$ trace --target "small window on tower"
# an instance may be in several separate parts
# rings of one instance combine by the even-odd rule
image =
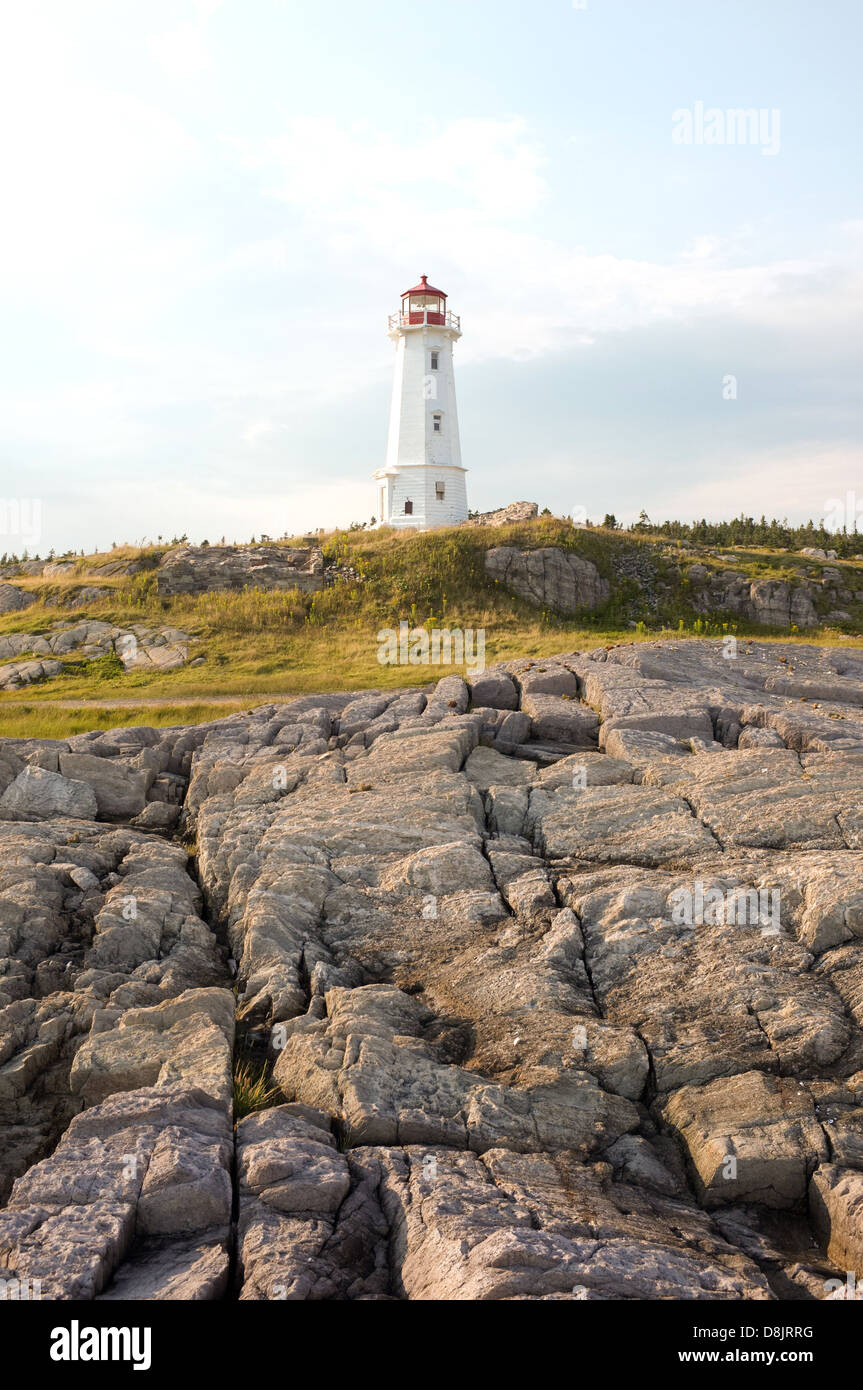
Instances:
[[[406,500],[404,504],[404,514],[409,515],[413,514],[413,504],[412,500]]]
[[[432,370],[438,370],[439,364],[439,351],[432,351],[430,355],[431,360],[430,364]]]
[[[442,481],[435,484],[436,494],[436,501],[443,501],[445,496],[445,485]]]
[[[439,414],[433,414],[433,428],[434,432],[441,432],[442,424],[442,416]]]

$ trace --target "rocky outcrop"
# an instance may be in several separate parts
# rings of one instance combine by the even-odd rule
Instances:
[[[653,617],[677,596],[702,617],[738,618],[759,626],[803,630],[824,623],[851,623],[854,609],[863,599],[863,591],[849,572],[825,566],[819,579],[802,577],[792,580],[749,577],[736,570],[716,570],[698,562],[681,571],[675,562],[664,572],[654,556],[636,548],[609,551],[612,579],[603,578],[593,563],[571,551],[550,546],[526,551],[503,545],[489,550],[485,556],[485,573],[513,593],[544,610],[565,614],[595,610],[613,597],[622,599],[635,616]],[[676,551],[668,550],[665,558],[677,561]],[[683,591],[679,589],[681,578],[687,580]]]
[[[117,656],[126,670],[172,670],[188,661],[190,637],[180,629],[168,626],[157,628],[139,625],[122,628],[106,622],[85,619],[76,623],[55,623],[43,634],[17,633],[0,637],[0,690],[13,690],[60,675],[63,670],[63,657],[90,661],[113,654]]]
[[[685,572],[692,587],[691,602],[695,611],[703,614],[722,613],[735,615],[764,626],[808,628],[822,622],[835,623],[852,622],[852,615],[845,608],[858,604],[863,597],[852,571],[824,565],[819,578],[800,578],[792,581],[763,579],[751,580],[737,571],[715,571],[702,564],[694,564]]]
[[[489,576],[523,599],[555,612],[568,613],[597,608],[607,601],[611,593],[610,583],[601,577],[595,565],[574,553],[550,547],[529,551],[521,551],[511,547],[495,547],[485,554],[485,569]]]
[[[280,589],[298,589],[304,592],[314,592],[324,587],[324,565],[321,551],[313,547],[301,549],[278,545],[234,546],[201,546],[183,545],[167,551],[161,559],[157,571],[158,592],[165,596],[220,590],[241,590],[245,588]]]
[[[475,526],[498,527],[527,521],[535,519],[538,514],[538,504],[524,501],[520,501],[486,513],[477,513],[461,524],[467,526]]]
[[[831,1298],[850,1272],[863,1278],[863,658],[858,652],[779,644],[670,641],[511,661],[466,681],[448,675],[436,687],[307,696],[191,729],[110,731],[63,741],[3,740],[0,768],[14,819],[0,820],[0,1201],[0,1259],[12,1277],[41,1280],[46,1298],[303,1300],[750,1300]],[[231,1053],[264,1069],[271,1105],[231,1121]],[[173,806],[198,856],[142,826],[141,793]]]
[[[814,602],[820,591],[806,581],[751,580],[736,571],[711,572],[705,566],[693,565],[687,573],[695,588],[693,607],[701,614],[722,613],[734,614],[763,626],[808,628],[817,625],[820,620]]]
[[[38,766],[27,766],[14,779],[0,798],[0,819],[25,821],[49,819],[63,815],[86,819],[96,818],[97,800],[92,788],[82,781],[74,780]]]
[[[90,559],[89,566],[75,559],[45,561],[38,559],[13,562],[0,567],[0,579],[19,577],[39,577],[48,579],[65,578],[81,573],[102,577],[132,576],[151,567],[154,561],[148,556],[142,555],[138,558],[121,558],[111,559],[98,554]]]
[[[18,611],[32,604],[35,600],[35,595],[30,594],[25,591],[7,583],[0,583],[0,614]]]
[[[111,596],[111,590],[103,586],[83,585],[58,595],[58,603],[70,608],[85,607],[94,603],[98,603]]]

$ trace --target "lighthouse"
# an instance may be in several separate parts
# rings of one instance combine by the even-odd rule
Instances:
[[[377,511],[381,524],[403,529],[427,529],[459,524],[468,518],[465,473],[461,461],[453,365],[453,346],[461,334],[459,318],[448,310],[446,293],[429,284],[424,274],[417,285],[401,294],[401,310],[389,316],[388,331],[396,352],[386,463],[373,474],[378,486]]]

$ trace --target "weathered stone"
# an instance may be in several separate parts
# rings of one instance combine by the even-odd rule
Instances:
[[[609,582],[601,577],[594,564],[572,552],[549,548],[523,552],[507,545],[488,550],[485,557],[485,568],[490,577],[525,600],[557,612],[568,613],[597,608],[609,599],[611,589]]]
[[[157,572],[158,592],[166,596],[217,590],[237,590],[245,588],[319,590],[324,583],[322,554],[317,548],[299,549],[276,545],[244,546],[202,546],[182,545],[167,551],[161,560]]]
[[[72,780],[88,784],[95,792],[98,814],[106,818],[129,818],[140,814],[144,809],[146,802],[147,778],[145,773],[133,770],[104,758],[98,758],[85,753],[60,753],[59,760],[59,770],[62,775]]]
[[[631,1299],[832,1297],[830,1273],[858,1269],[863,1126],[863,661],[858,652],[740,640],[732,657],[720,640],[637,643],[507,662],[500,681],[444,676],[432,690],[313,695],[184,730],[120,729],[63,739],[0,742],[0,790],[28,771],[55,777],[76,766],[116,787],[144,786],[134,828],[60,814],[0,823],[0,1202],[0,1262],[13,1278],[42,1278],[46,1298],[167,1299]],[[230,1100],[235,1007],[243,1049],[285,1101],[242,1118],[233,1155]],[[530,725],[532,700],[576,718],[579,732]],[[165,838],[176,816],[199,849],[193,878],[187,850]],[[85,623],[70,641],[106,651],[112,633]],[[159,652],[185,635],[166,628]],[[99,815],[128,816],[102,800]]]
[[[76,1054],[70,1077],[71,1089],[91,1104],[115,1092],[179,1081],[197,1085],[217,1097],[228,1099],[231,1087],[231,1049],[233,1041],[233,1003],[231,993],[223,989],[190,990],[153,1008],[129,1009],[121,1016],[118,1026],[107,1033],[91,1033]]]
[[[846,1169],[833,1164],[823,1164],[813,1175],[809,1190],[809,1206],[815,1228],[831,1260],[840,1270],[853,1272],[859,1280],[863,1275],[863,1172]]]
[[[487,513],[478,513],[461,524],[465,526],[489,526],[494,527],[532,520],[538,515],[538,504],[524,501],[519,501]]]
[[[75,780],[38,767],[28,766],[21,771],[0,798],[0,819],[13,820],[37,820],[63,816],[92,820],[97,815],[97,799],[89,784],[80,780]]]
[[[413,1300],[566,1299],[709,1299],[770,1298],[769,1286],[755,1264],[726,1243],[703,1214],[657,1196],[646,1197],[635,1187],[610,1183],[607,1166],[580,1164],[571,1155],[519,1154],[494,1149],[480,1157],[451,1151],[408,1148],[403,1151],[383,1151],[380,1157],[382,1205],[393,1231],[393,1253],[400,1295]]]
[[[213,1301],[222,1299],[228,1287],[230,1260],[227,1237],[209,1238],[205,1235],[179,1239],[153,1239],[140,1242],[117,1272],[110,1284],[97,1298],[101,1301]]]
[[[505,672],[489,669],[470,681],[471,698],[474,705],[506,710],[514,710],[518,708],[518,692],[513,681]]]
[[[0,583],[0,613],[5,613],[19,611],[35,602],[36,596],[7,583]]]
[[[566,699],[553,695],[527,693],[522,696],[521,708],[531,719],[533,736],[540,740],[547,740],[589,747],[596,746],[599,721],[594,711],[572,699]]]
[[[816,1165],[828,1157],[827,1145],[808,1092],[796,1081],[765,1076],[762,1072],[751,1072],[698,1087],[684,1087],[675,1093],[664,1107],[663,1118],[685,1143],[702,1200],[709,1206],[750,1200],[771,1207],[788,1207],[804,1198],[810,1177]]]
[[[535,769],[532,765],[509,758],[491,748],[477,747],[469,756],[465,765],[465,773],[469,781],[483,791],[494,785],[510,785],[515,786],[529,784],[536,779]]]

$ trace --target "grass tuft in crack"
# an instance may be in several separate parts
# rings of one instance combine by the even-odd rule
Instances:
[[[248,1114],[277,1105],[283,1100],[279,1087],[270,1085],[267,1064],[258,1065],[247,1060],[241,1060],[235,1065],[233,1077],[233,1100],[234,1120],[238,1121]]]

